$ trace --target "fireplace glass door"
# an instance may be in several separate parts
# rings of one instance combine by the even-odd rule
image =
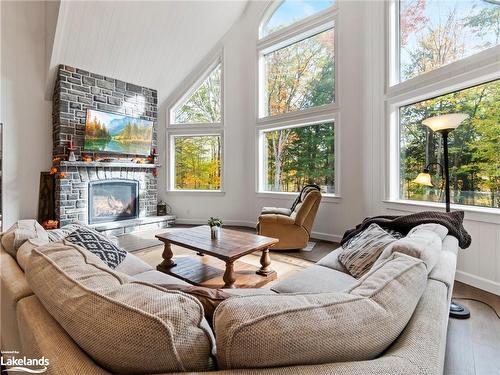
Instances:
[[[89,210],[89,224],[124,220],[138,217],[139,200],[138,189],[138,182],[127,180],[106,180],[104,181],[94,181],[89,184],[89,200],[88,204]]]

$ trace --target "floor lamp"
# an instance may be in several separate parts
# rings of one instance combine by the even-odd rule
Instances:
[[[455,129],[465,120],[470,116],[462,113],[454,113],[452,114],[440,115],[423,120],[422,123],[433,131],[441,134],[443,138],[444,158],[444,166],[438,163],[429,163],[425,168],[413,181],[419,184],[429,186],[433,186],[428,168],[432,165],[438,165],[441,169],[441,175],[444,174],[445,182],[445,194],[446,212],[450,212],[450,190],[449,167],[448,142],[448,134]],[[452,300],[450,306],[450,317],[461,319],[466,319],[470,317],[470,311],[464,306],[457,303]]]

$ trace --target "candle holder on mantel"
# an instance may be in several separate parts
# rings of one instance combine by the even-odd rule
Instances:
[[[74,153],[74,152],[76,149],[74,146],[72,136],[71,139],[68,141],[69,145],[67,148],[68,152],[69,150],[68,161],[72,162],[74,162],[76,161],[76,157]]]
[[[68,147],[67,150],[69,151],[68,160],[68,161],[73,162],[77,161],[76,160],[76,157],[74,153],[74,151],[77,149],[73,147]]]

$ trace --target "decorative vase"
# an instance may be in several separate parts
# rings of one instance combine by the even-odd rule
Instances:
[[[73,150],[71,150],[69,154],[68,161],[73,162],[77,161],[76,160],[76,157]]]
[[[220,237],[220,233],[221,227],[219,226],[212,226],[211,229],[211,239],[218,239]]]

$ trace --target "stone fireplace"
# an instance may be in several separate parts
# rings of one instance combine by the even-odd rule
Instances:
[[[139,196],[138,181],[115,179],[93,181],[89,182],[88,205],[88,220],[90,224],[131,219],[138,217],[139,209]]]
[[[156,216],[157,196],[157,165],[136,163],[132,160],[138,155],[108,155],[90,154],[95,161],[82,161],[81,157],[84,152],[86,110],[91,109],[135,117],[153,122],[152,148],[157,148],[157,94],[156,90],[136,85],[68,66],[59,65],[53,98],[53,156],[59,172],[55,185],[55,216],[61,226],[75,222],[92,225],[100,230],[121,233],[132,231],[138,226],[149,226],[153,223],[164,226],[168,225],[168,219]],[[67,145],[72,141],[77,161],[67,161]],[[110,159],[97,161],[102,156]],[[116,156],[127,160],[116,160]]]

